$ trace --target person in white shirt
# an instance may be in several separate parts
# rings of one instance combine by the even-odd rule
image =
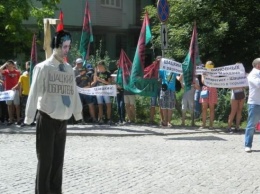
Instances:
[[[248,99],[247,104],[248,102],[248,116],[246,129],[245,134],[245,152],[251,152],[252,145],[254,133],[255,131],[256,125],[260,119],[260,70],[260,58],[256,58],[252,63],[253,67],[252,71],[249,74],[247,78],[248,78],[249,92]]]
[[[181,76],[177,76],[177,80],[180,81],[181,85],[184,90],[184,92],[182,98],[182,121],[181,126],[185,126],[186,117],[186,113],[188,109],[189,110],[191,115],[191,120],[193,120],[194,114],[194,98],[195,90],[200,90],[200,87],[198,78],[195,78],[195,82],[191,85],[191,89],[187,91],[185,89],[185,84],[183,74],[179,75]]]
[[[25,112],[25,123],[30,125],[33,121],[37,110],[38,110],[36,121],[36,149],[38,161],[35,194],[58,193],[62,193],[62,174],[66,137],[67,121],[73,114],[76,120],[82,119],[82,105],[76,88],[75,77],[72,67],[63,60],[67,55],[70,49],[71,43],[71,36],[69,32],[61,30],[63,31],[56,32],[55,36],[52,40],[51,46],[53,50],[53,54],[49,58],[35,66],[33,70],[33,76]]]
[[[81,75],[80,74],[80,69],[82,69],[83,65],[83,60],[81,58],[77,58],[75,62],[75,67],[73,67],[74,72],[75,76]]]

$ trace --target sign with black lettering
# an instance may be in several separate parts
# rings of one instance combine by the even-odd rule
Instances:
[[[48,86],[47,90],[48,94],[53,95],[63,95],[72,96],[74,93],[74,85],[75,83],[74,76],[65,72],[57,71],[49,71],[47,80],[48,82],[47,86]]]
[[[7,91],[0,92],[0,101],[14,100],[12,99],[14,99],[15,91],[11,90],[7,90]]]
[[[78,92],[82,94],[88,95],[105,96],[116,96],[117,94],[117,90],[116,85],[105,85],[103,86],[99,86],[91,88],[83,88],[77,87]]]

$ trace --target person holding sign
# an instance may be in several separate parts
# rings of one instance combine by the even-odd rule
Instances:
[[[78,87],[83,88],[90,88],[91,86],[91,79],[87,74],[87,69],[85,68],[81,68],[83,69],[79,69],[79,73],[81,73],[77,76],[76,77],[76,83]],[[92,100],[92,96],[90,95],[88,95],[80,93],[79,94],[83,107],[87,104],[89,109],[89,113],[91,117],[93,123],[96,123],[95,108]],[[84,118],[84,114],[82,111],[83,118],[82,122],[83,124],[85,123]]]
[[[215,114],[215,105],[217,104],[218,98],[217,89],[213,87],[209,87],[205,85],[202,88],[201,94],[200,97],[200,103],[202,103],[202,126],[199,128],[206,128],[207,109],[209,108],[210,110],[210,120],[209,129],[213,129],[213,125]],[[214,63],[211,61],[207,61],[205,65],[205,68],[208,69],[214,68]],[[202,85],[203,83],[204,85],[204,79],[206,75],[207,74],[203,74],[201,78]]]
[[[233,122],[235,115],[236,117],[236,124],[234,132],[238,132],[240,124],[240,123],[242,116],[242,112],[244,104],[245,98],[245,92],[243,87],[236,87],[231,89],[231,111],[229,115],[228,122],[228,127],[227,132],[232,133],[233,133],[232,129],[231,129]]]
[[[14,89],[13,88],[18,82],[20,75],[20,70],[19,72],[16,68],[15,62],[12,60],[8,60],[5,64],[0,67],[0,71],[3,76],[5,77],[4,85],[5,87],[5,91],[10,90]],[[12,100],[8,100],[6,101],[8,109],[9,119],[7,125],[9,125],[13,124],[14,120],[14,107],[16,111],[16,116],[17,124],[19,125],[21,124],[20,117],[20,97],[19,90],[16,90],[15,88],[14,99]]]
[[[55,35],[52,40],[51,46],[53,50],[53,54],[47,59],[34,67],[32,81],[26,107],[24,123],[31,124],[34,120],[36,110],[38,110],[36,121],[36,150],[38,162],[36,179],[36,183],[35,194],[62,193],[62,176],[65,146],[66,139],[67,121],[73,114],[76,120],[82,120],[82,105],[77,90],[74,73],[72,67],[64,61],[71,47],[71,36],[69,32],[62,30],[55,33]]]
[[[260,93],[260,58],[256,58],[252,63],[253,67],[252,71],[249,74],[247,78],[248,78],[249,89],[248,102],[247,100],[248,106],[248,114],[247,125],[245,131],[245,152],[251,152],[253,138],[256,126],[260,119],[260,97],[259,99]]]
[[[103,60],[98,62],[95,73],[94,74],[94,79],[91,85],[92,86],[99,86],[110,85],[112,80],[111,77],[111,73],[108,71],[107,70],[105,63]],[[106,117],[110,125],[112,125],[111,114],[111,103],[110,96],[95,96],[97,97],[98,109],[98,120],[99,124],[102,124],[104,122],[103,119],[103,104],[105,101],[106,107],[107,117]]]
[[[172,117],[172,112],[175,105],[175,88],[176,78],[177,74],[173,72],[165,70],[160,69],[159,72],[159,77],[162,81],[162,84],[160,94],[160,100],[159,102],[161,110],[162,110],[163,120],[161,123],[162,126],[165,126],[172,127],[171,121]]]

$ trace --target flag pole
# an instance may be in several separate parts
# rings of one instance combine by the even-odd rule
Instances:
[[[193,108],[191,112],[191,126],[194,127],[195,125],[194,113],[195,111],[194,112],[195,106],[195,99],[194,101],[195,92],[196,88],[195,90],[195,78],[196,62],[196,56],[194,53],[192,57],[193,58],[192,61],[194,62],[193,67],[193,72],[192,77],[193,75],[192,79],[193,81],[192,85],[193,83]],[[193,30],[194,31],[196,27],[196,21],[194,21],[194,25]],[[194,33],[197,33],[197,29],[196,32]],[[197,36],[197,35],[198,34],[194,35]]]

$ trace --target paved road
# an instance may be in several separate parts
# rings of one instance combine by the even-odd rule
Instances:
[[[197,193],[214,194],[247,194],[251,193],[260,194],[260,149],[259,134],[256,135],[252,153],[245,153],[243,146],[244,137],[243,134],[237,134],[211,133],[204,133],[164,135],[122,136],[115,137],[107,136],[68,136],[67,139],[64,172],[63,190],[64,194],[160,194],[193,194]],[[35,139],[35,134],[18,134],[2,133],[0,136],[0,194],[32,194],[34,190],[34,181],[36,168]]]

